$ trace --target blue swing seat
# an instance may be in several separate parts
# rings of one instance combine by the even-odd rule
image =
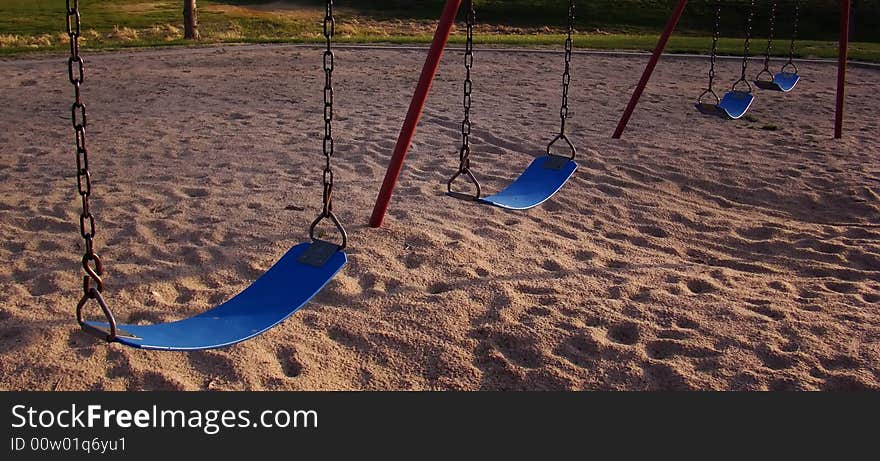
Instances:
[[[730,119],[738,119],[744,116],[754,101],[754,95],[750,92],[734,90],[725,94],[718,106]]]
[[[797,73],[789,72],[780,72],[775,75],[772,81],[762,80],[756,80],[754,83],[760,88],[766,90],[780,91],[786,93],[792,91],[799,81],[800,77]]]
[[[118,335],[114,340],[127,346],[144,349],[180,351],[210,349],[232,345],[244,341],[260,334],[275,326],[297,311],[319,292],[347,263],[347,255],[342,251],[336,250],[322,266],[318,267],[301,262],[300,258],[313,243],[302,243],[292,248],[270,269],[242,292],[223,304],[195,316],[174,322],[149,325],[118,325]],[[85,322],[84,328],[107,331],[109,327],[107,323],[97,322]]]
[[[535,159],[525,171],[512,183],[498,193],[481,199],[482,202],[510,210],[525,210],[538,206],[549,199],[560,190],[577,169],[577,164],[572,160],[562,157],[546,155]]]

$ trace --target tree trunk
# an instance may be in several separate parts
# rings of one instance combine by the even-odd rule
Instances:
[[[190,40],[200,40],[200,35],[198,29],[198,24],[196,0],[184,0],[184,8],[183,12],[184,18],[184,38]]]

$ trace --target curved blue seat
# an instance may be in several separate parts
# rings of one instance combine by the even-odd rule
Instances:
[[[776,74],[775,74],[772,81],[766,81],[756,80],[755,83],[758,87],[767,90],[780,91],[786,93],[792,91],[800,80],[800,76],[796,73],[792,72],[781,72]]]
[[[780,91],[787,92],[791,92],[800,80],[800,76],[796,73],[784,72],[780,72],[775,75],[773,81]]]
[[[732,119],[738,119],[745,115],[749,109],[754,99],[753,93],[744,91],[734,90],[725,94],[718,106],[726,115]]]
[[[318,267],[301,262],[300,258],[311,243],[302,243],[292,248],[264,274],[242,292],[221,305],[189,318],[173,322],[150,325],[118,325],[118,334],[115,341],[134,348],[177,351],[209,349],[232,345],[254,337],[277,325],[302,307],[324,287],[347,264],[347,254],[338,250],[322,265]],[[88,327],[104,330],[108,330],[108,324],[100,322],[85,322]]]
[[[577,168],[577,164],[573,160],[563,157],[545,155],[535,159],[525,171],[512,183],[498,193],[481,199],[482,202],[507,209],[516,210],[523,210],[535,207],[546,201],[558,192],[573,174]]]

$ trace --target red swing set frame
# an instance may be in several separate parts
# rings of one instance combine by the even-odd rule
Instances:
[[[680,0],[670,17],[663,32],[622,116],[613,135],[613,139],[620,139],[650,79],[657,64],[687,5],[688,0]],[[848,54],[848,47],[850,31],[851,0],[840,0],[841,7],[837,89],[836,108],[834,124],[834,139],[840,139],[842,135],[846,79],[846,69]]]
[[[419,121],[429,92],[448,41],[455,18],[463,0],[447,0],[442,13],[424,64],[404,122],[401,129],[389,165],[369,222],[370,227],[378,228],[382,226],[391,199]],[[620,138],[628,123],[678,22],[689,0],[680,0],[669,19],[654,51],[613,135],[616,139]],[[837,96],[834,137],[839,139],[842,135],[843,113],[845,95],[846,67],[850,22],[851,0],[841,0],[841,7]]]

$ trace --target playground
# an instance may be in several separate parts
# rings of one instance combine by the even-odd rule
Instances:
[[[769,9],[769,35],[753,34],[756,1],[743,17],[743,57],[717,53],[721,35],[730,27],[717,4],[709,56],[661,55],[687,2],[673,10],[653,54],[574,49],[576,7],[570,2],[557,49],[499,48],[474,44],[479,17],[465,8],[462,47],[444,49],[459,2],[447,1],[430,47],[336,44],[333,2],[326,2],[321,44],[218,44],[203,47],[97,52],[80,48],[81,14],[72,0],[68,4],[69,56],[35,55],[0,61],[0,127],[8,160],[0,164],[0,255],[10,262],[0,281],[0,388],[56,390],[205,390],[428,389],[451,390],[863,390],[880,388],[880,278],[880,148],[876,65],[796,57],[799,10]],[[840,50],[846,50],[850,15],[840,14]]]

